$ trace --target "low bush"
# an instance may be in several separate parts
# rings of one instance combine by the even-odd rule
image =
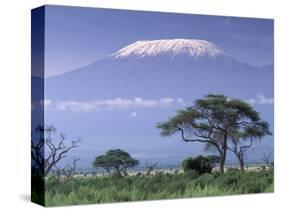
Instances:
[[[182,166],[185,173],[189,172],[190,171],[194,171],[199,173],[197,174],[200,174],[211,173],[213,166],[211,160],[207,157],[202,156],[198,156],[194,158],[190,158],[192,157],[186,159],[182,162]]]

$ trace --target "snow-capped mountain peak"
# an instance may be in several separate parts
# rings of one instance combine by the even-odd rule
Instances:
[[[224,55],[225,53],[219,48],[214,44],[208,41],[203,40],[189,39],[172,39],[168,40],[150,40],[138,41],[126,46],[118,51],[111,55],[114,59],[123,58],[134,56],[134,57],[143,58],[147,56],[169,55],[171,56],[186,55],[196,59],[200,57],[206,56],[210,58],[214,58],[219,55]]]

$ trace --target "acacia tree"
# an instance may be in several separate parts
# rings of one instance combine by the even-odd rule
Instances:
[[[131,157],[130,154],[120,149],[116,149],[114,150],[110,150],[105,153],[107,154],[101,155],[96,157],[95,161],[93,161],[93,166],[102,168],[108,172],[108,174],[110,174],[110,170],[113,169],[119,174],[123,173],[124,176],[128,175],[127,172],[127,168],[133,167],[139,164],[139,161]]]
[[[182,140],[189,143],[192,142],[199,142],[205,144],[207,149],[212,148],[216,150],[220,158],[219,167],[220,172],[224,174],[224,166],[227,154],[229,139],[234,130],[241,132],[250,127],[262,122],[260,119],[258,112],[255,111],[252,106],[242,100],[234,99],[230,99],[223,95],[218,95],[210,94],[201,99],[196,100],[192,106],[188,107],[184,110],[179,110],[176,115],[165,122],[157,124],[157,127],[161,129],[161,136],[169,136],[176,133],[180,133]]]
[[[78,144],[82,139],[72,140],[70,145],[65,145],[66,138],[63,133],[59,134],[57,142],[55,141],[56,129],[53,125],[45,125],[47,126],[38,125],[35,130],[37,136],[33,136],[33,138],[37,138],[36,140],[32,139],[31,145],[31,149],[32,165],[34,169],[38,170],[41,175],[47,176],[52,169],[56,167],[56,166],[62,159],[66,157],[68,152],[73,149],[77,148],[79,146]]]
[[[110,170],[112,167],[111,161],[109,159],[106,155],[99,155],[101,156],[97,156],[93,162],[92,164],[94,168],[95,167],[96,167],[104,169],[108,174],[110,174]]]
[[[261,140],[264,136],[273,134],[269,131],[269,128],[268,123],[264,122],[259,122],[254,125],[246,128],[241,132],[242,131],[233,130],[230,137],[231,142],[229,143],[228,148],[237,158],[239,162],[240,168],[241,171],[244,172],[244,168],[246,153],[249,148],[251,148],[255,141],[257,141]]]

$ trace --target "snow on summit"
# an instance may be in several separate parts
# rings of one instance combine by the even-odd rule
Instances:
[[[192,57],[196,59],[199,57],[206,56],[212,58],[225,53],[214,44],[208,41],[203,40],[189,39],[171,39],[169,40],[150,40],[138,41],[126,46],[110,56],[116,59],[119,58],[123,58],[133,56],[142,58],[148,56],[169,55],[173,56],[182,55],[186,55]]]

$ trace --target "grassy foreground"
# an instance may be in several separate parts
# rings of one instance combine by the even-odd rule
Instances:
[[[186,174],[182,173],[174,174],[168,174],[160,173],[153,176],[134,176],[120,177],[115,175],[106,177],[77,177],[67,181],[60,181],[53,177],[49,177],[46,181],[46,206],[51,206],[72,205],[97,203],[120,202],[145,200],[168,199],[176,198],[197,197],[212,196],[229,195],[254,193],[273,192],[274,188],[273,183],[273,171],[248,172],[242,173],[238,171],[229,171],[223,175],[216,173],[200,175],[193,173]]]

